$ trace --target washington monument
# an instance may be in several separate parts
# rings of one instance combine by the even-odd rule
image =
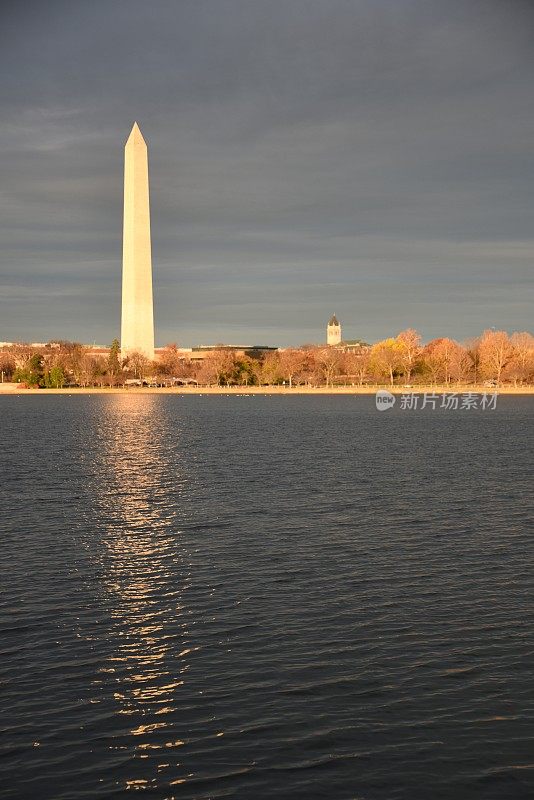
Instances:
[[[121,343],[121,350],[123,357],[133,352],[139,352],[150,359],[154,359],[154,332],[149,196],[147,145],[137,124],[135,122],[125,146],[124,196],[123,253]]]

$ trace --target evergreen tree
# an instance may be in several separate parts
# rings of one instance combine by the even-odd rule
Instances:
[[[53,366],[50,370],[46,372],[44,379],[44,384],[46,388],[63,388],[65,384],[65,375],[62,367],[58,366]]]
[[[119,374],[121,370],[121,366],[119,358],[120,352],[120,345],[119,340],[115,338],[112,343],[108,359],[108,363],[107,370],[109,375],[115,377]]]
[[[13,381],[25,383],[31,386],[43,386],[44,384],[43,357],[38,353],[34,353],[27,363],[26,366],[16,369],[13,375]]]

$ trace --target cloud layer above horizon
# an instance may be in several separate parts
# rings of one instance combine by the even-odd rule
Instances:
[[[1,182],[0,193],[0,340],[46,340],[53,337],[108,344],[120,328],[123,145],[136,119],[149,145],[156,331],[157,344],[175,341],[182,345],[222,342],[281,345],[323,340],[327,319],[336,312],[346,337],[374,340],[414,326],[428,339],[446,334],[462,340],[490,327],[531,331],[534,302],[533,244],[534,170],[534,9],[527,1],[469,0],[241,0],[48,2],[4,3],[0,36]]]

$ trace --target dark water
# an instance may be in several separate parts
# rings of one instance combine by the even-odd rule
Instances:
[[[509,799],[534,797],[534,555],[533,442],[534,398],[500,398],[497,411],[375,411],[372,397],[201,397],[118,395],[0,397],[1,447],[0,765],[2,798],[115,798],[137,789],[150,798],[355,798],[359,800]]]

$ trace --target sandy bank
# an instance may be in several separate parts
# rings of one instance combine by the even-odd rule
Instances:
[[[401,386],[391,388],[387,386],[321,387],[294,387],[290,389],[282,386],[266,387],[190,387],[158,388],[141,387],[119,388],[77,388],[55,389],[22,389],[16,384],[0,383],[0,395],[27,395],[36,394],[43,395],[62,394],[72,396],[76,395],[151,394],[206,395],[348,395],[374,395],[378,389],[385,389],[395,394],[418,393],[437,393],[452,392],[461,393],[472,392],[492,394],[496,391],[500,394],[525,395],[534,394],[534,386],[522,387],[502,387],[498,390],[482,386],[461,386],[457,387],[433,386],[419,386],[408,389]]]

